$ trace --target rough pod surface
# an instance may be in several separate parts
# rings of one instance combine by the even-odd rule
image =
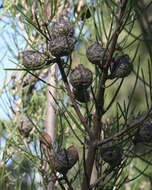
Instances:
[[[60,18],[58,23],[57,21],[52,28],[52,32],[51,33],[52,39],[55,39],[62,36],[71,37],[74,35],[74,27],[72,23],[65,20],[66,19]]]
[[[71,54],[71,53],[74,49],[74,39],[70,37],[61,36],[57,38],[50,41],[50,51],[53,56],[58,57],[67,56]]]
[[[122,56],[118,56],[114,58],[114,63],[112,67],[111,74],[109,78],[113,79],[114,78],[123,78],[128,76],[131,72],[133,68],[133,66],[128,55],[124,55]]]
[[[31,132],[33,128],[33,124],[31,122],[27,117],[28,116],[23,115],[20,121],[19,127],[18,128],[20,132],[25,138],[29,137],[30,133]]]
[[[68,170],[72,168],[76,163],[78,161],[79,157],[77,149],[73,146],[70,146],[67,150],[65,149],[60,150],[57,154],[53,156],[53,162],[55,170],[60,173],[64,175],[68,172]]]
[[[137,143],[144,142],[151,143],[152,141],[152,123],[148,120],[144,122],[140,125],[142,126],[139,126],[139,130],[137,132],[135,136],[134,141],[135,145]]]
[[[22,52],[22,63],[24,66],[25,67],[29,69],[33,69],[41,66],[46,62],[46,56],[45,56],[41,53],[37,51],[29,50]]]
[[[90,46],[88,48],[86,52],[86,55],[89,61],[93,64],[97,64],[97,65],[101,64],[102,66],[102,63],[106,61],[108,53],[108,52],[105,51],[105,47],[104,49],[103,46],[99,43],[95,43]]]
[[[85,89],[81,89],[83,90],[75,89],[74,87],[73,92],[75,96],[75,99],[82,103],[85,103],[89,101],[90,99],[89,92]]]
[[[75,69],[74,68],[70,74],[70,82],[73,87],[77,89],[87,89],[91,84],[93,79],[93,75],[91,71],[87,68],[85,67],[81,64],[79,64]]]
[[[110,166],[115,167],[115,166],[120,164],[122,157],[122,151],[121,147],[117,146],[119,145],[116,145],[114,141],[110,141],[104,144],[103,145],[101,149],[101,156],[104,161],[110,164]]]

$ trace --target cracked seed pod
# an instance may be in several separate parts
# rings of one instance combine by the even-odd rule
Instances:
[[[56,171],[64,175],[68,172],[68,170],[72,168],[76,163],[79,159],[78,151],[77,150],[74,146],[70,146],[67,150],[65,149],[60,150],[56,155],[54,155],[52,160],[53,160],[54,167]]]
[[[20,121],[19,127],[18,128],[20,132],[23,136],[23,137],[27,138],[31,136],[31,133],[34,127],[30,120],[26,117],[28,116],[23,115]]]
[[[133,141],[136,145],[136,143],[144,142],[151,143],[152,141],[152,123],[148,120],[146,121],[144,121],[141,125],[140,127],[139,125],[139,130],[137,132]]]
[[[70,82],[71,84],[74,88],[82,90],[83,89],[87,89],[91,84],[93,79],[93,75],[91,71],[87,68],[85,67],[81,64],[79,64],[75,69],[74,68],[70,74]]]
[[[119,165],[122,159],[122,151],[121,147],[117,146],[119,145],[116,145],[114,141],[110,141],[104,144],[103,145],[101,149],[101,156],[104,161],[110,164],[111,167],[115,167],[115,166]]]
[[[52,39],[55,39],[61,36],[72,37],[74,34],[74,27],[72,23],[65,20],[66,19],[60,18],[58,23],[57,21],[52,28],[52,32],[51,33]]]
[[[95,43],[88,47],[87,52],[86,50],[86,55],[88,59],[92,64],[103,65],[102,62],[103,64],[106,60],[108,55],[108,52],[105,52],[105,48],[103,48],[103,46],[99,43],[95,42],[97,43]]]
[[[37,51],[29,50],[22,52],[22,63],[24,66],[25,67],[29,69],[34,69],[38,67],[40,67],[46,63],[47,59],[47,57],[43,54]]]
[[[56,57],[69,56],[74,49],[74,42],[73,38],[61,36],[57,38],[50,41],[50,50],[52,55]]]
[[[85,89],[81,89],[83,90],[75,89],[74,87],[73,92],[75,96],[75,99],[82,103],[85,103],[89,101],[90,99],[89,92]]]
[[[128,55],[126,54],[122,56],[118,56],[114,58],[114,62],[112,67],[111,74],[109,77],[110,79],[119,78],[123,78],[128,76],[131,72],[133,68],[133,66]]]

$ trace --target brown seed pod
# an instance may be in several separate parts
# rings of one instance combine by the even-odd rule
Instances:
[[[151,143],[152,141],[152,124],[150,120],[147,120],[143,122],[139,128],[136,134],[135,135],[133,142],[136,144],[137,143],[144,142]]]
[[[89,101],[90,99],[89,92],[85,89],[81,89],[83,90],[75,89],[74,87],[73,92],[75,96],[75,99],[82,103],[85,103]]]
[[[74,68],[70,74],[70,82],[71,84],[74,88],[82,90],[83,89],[87,89],[91,84],[93,79],[93,75],[91,71],[87,68],[85,67],[81,64],[79,64],[75,69]]]
[[[131,72],[133,68],[133,66],[131,62],[130,63],[130,59],[129,56],[125,54],[126,55],[120,56],[118,56],[114,58],[114,62],[112,66],[111,75],[109,77],[110,79],[119,78],[123,78],[128,76]]]
[[[23,115],[20,121],[20,123],[18,127],[18,128],[20,132],[23,136],[23,137],[27,138],[32,134],[30,134],[34,127],[33,125],[26,115]]]
[[[55,39],[62,36],[68,37],[72,37],[74,34],[74,27],[72,23],[65,20],[66,19],[60,18],[58,23],[57,21],[52,28],[52,32],[51,33],[52,39]]]
[[[24,66],[25,67],[29,69],[33,69],[41,66],[46,63],[47,59],[46,56],[45,56],[41,53],[37,51],[29,50],[22,52],[22,63]]]
[[[58,57],[67,56],[71,54],[71,53],[74,49],[74,42],[73,38],[62,36],[59,37],[50,41],[50,50],[52,55],[56,57]]]
[[[118,147],[120,146],[116,145],[114,141],[110,141],[104,144],[103,145],[101,149],[101,156],[104,161],[110,164],[110,166],[115,167],[117,165],[119,165],[122,159],[122,152],[123,152],[121,148],[122,147]]]
[[[78,151],[77,150],[74,146],[70,146],[67,150],[65,149],[60,150],[56,155],[54,155],[52,160],[54,165],[55,170],[60,173],[64,175],[68,172],[68,170],[72,168],[76,163],[79,159]]]
[[[103,65],[107,58],[108,54],[108,53],[105,49],[101,44],[96,42],[97,43],[95,43],[88,47],[87,52],[86,50],[86,55],[88,59],[92,64]]]

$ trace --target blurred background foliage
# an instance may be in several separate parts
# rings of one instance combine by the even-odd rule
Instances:
[[[41,169],[38,167],[40,164],[40,147],[37,139],[39,132],[44,130],[44,125],[46,110],[47,69],[36,71],[28,72],[24,71],[21,62],[21,52],[27,49],[39,50],[47,54],[49,51],[49,31],[52,23],[56,21],[60,12],[63,13],[65,9],[67,10],[65,14],[73,23],[75,28],[75,37],[78,42],[72,56],[72,61],[67,59],[68,65],[74,68],[79,64],[83,64],[93,72],[94,76],[94,81],[93,85],[98,82],[97,75],[100,75],[100,71],[86,59],[86,51],[87,47],[97,40],[102,42],[105,48],[109,42],[111,33],[114,26],[114,19],[119,9],[119,1],[112,0],[108,1],[101,0],[87,1],[37,0],[26,0],[20,1],[8,0],[4,0],[1,15],[1,34],[2,42],[9,53],[11,60],[11,65],[7,66],[8,59],[1,60],[4,68],[8,70],[6,79],[1,88],[1,106],[8,119],[1,118],[0,143],[1,158],[0,167],[0,189],[4,190],[7,189],[42,189],[42,181],[41,177],[37,180],[36,176]],[[147,27],[152,27],[146,24],[144,12],[139,8],[140,0],[136,1],[129,1],[130,5],[128,9],[131,13],[124,29],[121,33],[118,39],[115,55],[128,54],[133,62],[134,69],[131,75],[124,80],[122,85],[114,102],[105,114],[102,121],[104,126],[108,128],[111,134],[115,131],[113,126],[117,126],[117,116],[120,115],[122,110],[128,109],[125,120],[131,120],[136,117],[139,113],[145,113],[147,109],[151,107],[151,88],[146,84],[151,84],[151,58],[152,54],[151,49],[151,36],[147,31]],[[57,127],[56,144],[57,148],[66,147],[73,144],[82,152],[83,147],[78,138],[87,140],[87,136],[71,106],[71,102],[63,87],[63,82],[59,74],[57,87],[58,91],[57,97],[57,101],[59,105],[57,112]],[[143,189],[148,190],[152,189],[151,166],[151,152],[144,156],[144,150],[148,151],[147,147],[141,145],[135,148],[140,157],[134,159],[130,158],[128,165],[121,174],[122,181],[119,185],[121,190],[127,190],[132,189],[136,190]],[[23,115],[25,112],[28,117],[36,128],[33,135],[33,141],[28,144],[19,132],[17,126],[19,116]],[[108,106],[115,94],[118,87],[121,82],[120,78],[111,87],[112,80],[106,81],[105,108]],[[140,2],[147,6],[146,13],[152,24],[151,16],[152,6],[150,0],[145,0]],[[74,184],[75,189],[80,189],[82,170],[81,166],[79,173]],[[88,9],[91,15],[88,19],[81,20],[81,16]],[[85,105],[80,104],[80,107],[85,116],[86,112]],[[122,124],[118,130],[125,128],[124,118],[121,117]],[[77,11],[80,4],[86,5],[87,9],[81,9]],[[107,189],[111,189],[110,185],[114,185],[112,180],[106,185]],[[127,175],[129,183],[122,183]],[[69,173],[75,173],[74,168]],[[25,84],[28,79],[28,84],[23,85],[23,80]],[[7,57],[8,53],[2,55]],[[117,185],[114,189],[118,189]]]

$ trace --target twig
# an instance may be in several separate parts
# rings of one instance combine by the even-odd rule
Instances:
[[[57,64],[58,62],[58,66],[60,70],[62,77],[63,80],[69,96],[71,100],[76,113],[77,113],[78,116],[86,131],[91,139],[92,139],[93,134],[92,133],[83,116],[80,111],[79,107],[78,107],[74,98],[73,92],[72,94],[70,87],[69,86],[69,85],[66,75],[62,66],[63,62],[62,64],[63,61],[60,59],[58,59]]]
[[[104,98],[105,88],[104,88],[106,80],[107,80],[108,76],[108,69],[111,62],[112,56],[115,50],[116,45],[118,37],[123,28],[121,23],[126,9],[126,7],[128,0],[122,0],[121,5],[121,7],[118,13],[117,20],[116,18],[116,23],[114,29],[113,37],[109,46],[109,55],[105,64],[105,66],[103,69],[103,70],[99,83],[99,87],[96,100],[97,100],[96,111],[95,115],[94,130],[94,138],[90,145],[88,152],[87,159],[86,163],[87,163],[86,169],[88,170],[86,171],[87,177],[84,173],[82,188],[82,190],[84,190],[88,189],[88,181],[90,182],[91,175],[93,167],[95,156],[92,155],[96,153],[96,147],[92,144],[99,138],[101,131],[100,122],[104,113]]]
[[[100,142],[97,142],[96,146],[100,146],[118,137],[124,135],[122,134],[128,133],[128,131],[134,128],[140,124],[144,121],[145,121],[145,120],[148,116],[152,116],[152,112],[150,111],[147,115],[142,117],[139,119],[135,119],[132,124],[128,125],[130,124],[127,124],[127,128],[123,130],[122,130],[114,135],[108,138],[107,138],[104,140]]]

